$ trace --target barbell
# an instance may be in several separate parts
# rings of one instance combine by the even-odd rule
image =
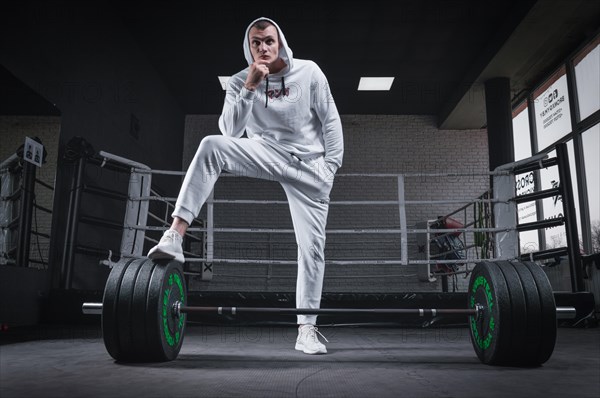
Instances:
[[[471,273],[467,297],[467,307],[459,309],[406,308],[398,309],[379,308],[375,309],[323,308],[204,307],[187,306],[185,278],[181,264],[174,261],[155,261],[148,259],[131,259],[113,266],[105,286],[102,303],[83,303],[82,309],[85,314],[100,314],[104,344],[111,357],[120,362],[157,362],[175,360],[183,343],[187,313],[212,313],[232,315],[240,314],[267,313],[306,315],[334,314],[385,314],[403,316],[468,316],[471,341],[477,356],[482,363],[493,365],[532,366],[540,365],[550,358],[554,349],[557,331],[557,317],[575,317],[574,307],[556,307],[550,282],[540,266],[532,262],[497,261],[477,263]]]

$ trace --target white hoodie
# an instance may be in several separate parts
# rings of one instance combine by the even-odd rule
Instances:
[[[248,67],[229,78],[223,110],[219,120],[219,127],[223,135],[241,137],[245,131],[250,139],[261,139],[302,159],[323,155],[334,172],[342,165],[343,151],[343,132],[340,118],[325,76],[317,64],[310,60],[294,59],[292,51],[288,46],[284,34],[276,23],[268,18],[259,18],[248,25],[243,42],[244,53],[249,66],[253,63],[248,35],[251,26],[258,20],[267,20],[277,28],[282,46],[279,51],[279,56],[288,66],[276,74],[270,74],[254,91],[246,90],[244,84],[249,71]]]

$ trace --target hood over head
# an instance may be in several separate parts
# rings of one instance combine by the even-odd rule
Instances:
[[[287,64],[287,68],[284,68],[283,73],[289,71],[293,66],[293,53],[291,49],[288,45],[285,37],[282,31],[276,22],[269,18],[264,17],[260,17],[251,22],[246,29],[243,42],[244,54],[249,66],[254,62],[250,48],[250,45],[248,35],[251,28],[256,22],[263,20],[269,22],[275,26],[279,34],[279,40],[281,44],[281,48],[279,50],[279,57]]]

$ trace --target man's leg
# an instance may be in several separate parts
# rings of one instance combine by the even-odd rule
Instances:
[[[211,135],[203,139],[187,171],[172,215],[174,219],[170,229],[166,231],[159,243],[149,251],[148,256],[153,259],[174,259],[180,262],[185,262],[181,245],[183,235],[193,220],[197,216],[213,188],[222,171],[226,171],[236,175],[266,179],[278,179],[287,159],[263,142],[249,139],[241,139],[218,135]]]
[[[289,181],[283,184],[288,200],[298,246],[298,270],[296,292],[296,308],[319,308],[321,299],[325,265],[324,253],[326,238],[325,230],[327,221],[329,202],[329,193],[333,183],[325,175],[326,171],[321,166],[322,158],[314,162],[299,164],[298,167],[301,172],[296,180]],[[326,347],[318,341],[316,325],[317,315],[298,315],[297,320],[300,327],[296,348],[310,354],[326,353]]]
[[[287,194],[298,247],[298,268],[296,292],[296,308],[319,308],[321,299],[325,264],[324,251],[326,238],[325,229],[328,210],[328,204],[305,200]],[[298,315],[298,325],[309,324],[316,325],[317,315]]]

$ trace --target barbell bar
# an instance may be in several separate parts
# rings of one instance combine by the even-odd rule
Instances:
[[[129,362],[168,361],[176,358],[182,346],[187,313],[210,313],[224,315],[253,314],[307,315],[368,314],[381,314],[402,316],[441,317],[466,316],[468,320],[472,345],[481,362],[492,365],[534,366],[542,364],[550,358],[555,346],[558,319],[575,318],[575,307],[557,307],[549,280],[540,266],[532,262],[500,261],[479,263],[472,269],[467,296],[467,308],[441,309],[425,308],[300,308],[188,306],[182,265],[174,261],[155,261],[148,259],[131,259],[114,265],[107,280],[102,303],[82,303],[83,314],[98,314],[102,316],[102,334],[107,351],[116,361]]]
[[[348,314],[353,315],[376,314],[399,315],[417,315],[421,317],[426,316],[473,316],[477,317],[483,311],[484,307],[478,304],[474,309],[425,309],[420,308],[416,309],[412,308],[408,309],[384,309],[326,308],[315,309],[307,308],[285,308],[263,307],[229,307],[213,306],[209,307],[193,306],[182,306],[178,300],[174,305],[172,309],[175,315],[178,316],[183,313],[211,313],[221,315],[234,315],[252,313],[273,313],[281,315],[337,315]],[[95,303],[85,302],[81,305],[83,314],[92,315],[102,315],[103,303]],[[576,307],[563,306],[561,307],[556,307],[557,319],[572,319],[576,317]]]
[[[221,315],[236,315],[241,314],[258,313],[262,314],[266,313],[282,315],[336,315],[349,314],[353,315],[370,314],[403,315],[430,316],[452,316],[457,315],[472,316],[476,316],[483,311],[483,306],[478,306],[472,309],[435,309],[429,308],[391,309],[369,308],[362,309],[350,308],[321,308],[317,309],[307,308],[287,308],[265,307],[229,307],[213,306],[209,307],[197,306],[184,306],[177,300],[172,307],[173,314],[178,317],[184,313],[211,313]],[[84,314],[90,314],[101,315],[103,308],[102,303],[83,303],[82,310]]]

